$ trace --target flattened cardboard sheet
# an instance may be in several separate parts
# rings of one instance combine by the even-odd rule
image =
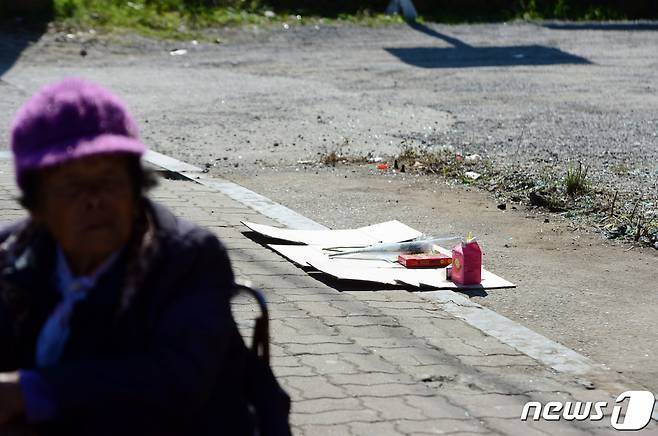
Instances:
[[[394,285],[398,284],[396,280],[396,272],[399,268],[384,268],[352,266],[342,266],[331,260],[327,259],[326,261],[322,261],[314,260],[309,262],[311,266],[329,275],[339,279],[363,281]]]
[[[398,242],[409,241],[422,235],[422,233],[396,220],[386,222],[356,229],[332,230],[298,230],[282,228],[242,221],[245,226],[254,231],[265,236],[286,241],[321,247],[361,247],[384,242]]]
[[[309,262],[311,266],[327,274],[340,279],[367,281],[388,284],[396,284],[400,283],[416,287],[426,287],[436,289],[494,289],[514,287],[515,285],[483,269],[482,274],[482,281],[480,285],[468,286],[458,285],[446,279],[446,268],[428,269],[407,269],[398,264],[399,267],[379,268],[370,266],[360,265],[355,261],[350,265],[337,265],[331,258],[324,261],[315,259]]]
[[[397,272],[396,279],[401,283],[417,287],[427,287],[435,289],[491,289],[514,288],[514,284],[482,268],[482,280],[480,285],[458,285],[451,281],[446,279],[446,268],[440,268],[438,269],[426,269],[422,270],[416,269],[407,269]]]
[[[374,259],[372,255],[367,257],[363,255],[359,258],[354,256],[329,258],[326,254],[329,253],[316,246],[300,245],[287,245],[267,244],[270,248],[282,255],[291,261],[301,266],[311,266],[311,261],[322,262],[329,261],[338,266],[354,266],[357,260],[356,266],[361,267],[388,268],[405,268],[396,262],[391,262],[388,258],[398,257],[396,256],[389,256],[379,259]]]

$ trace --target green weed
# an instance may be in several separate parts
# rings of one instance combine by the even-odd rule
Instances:
[[[286,11],[273,11],[257,0],[133,0],[129,1],[117,0],[54,0],[55,23],[58,27],[73,31],[78,30],[94,29],[106,32],[132,31],[143,35],[173,39],[204,39],[203,30],[215,27],[254,25],[265,27],[284,24],[290,26],[309,24],[335,24],[346,23],[370,26],[377,26],[403,23],[402,17],[379,14],[372,14],[366,10],[351,14],[343,14],[333,18],[325,18],[314,16],[304,16]]]
[[[583,167],[581,163],[579,163],[577,168],[569,165],[564,181],[564,186],[567,194],[571,197],[579,196],[587,193],[590,189],[590,184],[587,178],[588,174],[588,166]]]

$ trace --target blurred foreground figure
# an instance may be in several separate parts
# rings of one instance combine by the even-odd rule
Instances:
[[[37,434],[82,435],[253,435],[254,422],[244,384],[253,363],[232,318],[229,303],[234,279],[226,250],[211,232],[176,218],[171,212],[145,198],[145,193],[154,183],[139,161],[146,148],[138,139],[136,125],[119,100],[102,87],[79,79],[69,79],[45,88],[27,102],[15,118],[11,138],[17,182],[21,192],[20,200],[31,217],[0,232],[0,434],[19,425]]]

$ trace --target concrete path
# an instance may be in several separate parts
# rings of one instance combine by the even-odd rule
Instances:
[[[603,434],[613,433],[609,417],[612,407],[606,408],[606,418],[597,422],[540,421],[523,423],[519,418],[527,401],[608,401],[611,405],[620,391],[608,392],[588,378],[576,377],[549,369],[533,359],[443,311],[438,304],[404,290],[362,290],[337,283],[338,289],[325,283],[322,278],[298,268],[246,236],[240,220],[271,224],[278,224],[213,189],[190,181],[163,180],[151,197],[171,208],[178,214],[211,229],[228,247],[236,275],[264,289],[271,313],[272,345],[272,367],[293,400],[292,421],[296,435],[316,436],[325,435],[516,434],[520,435]],[[3,222],[14,220],[25,215],[14,201],[16,193],[10,161],[0,160],[0,204]],[[256,307],[247,300],[237,300],[234,307],[235,316],[242,327],[248,327]],[[641,434],[658,434],[658,425],[653,421]]]

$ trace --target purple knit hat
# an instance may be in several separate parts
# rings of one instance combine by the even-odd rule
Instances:
[[[17,183],[22,189],[26,172],[52,166],[83,157],[100,154],[123,152],[141,156],[147,147],[139,141],[137,126],[121,101],[109,91],[94,83],[80,79],[69,78],[43,88],[22,106],[15,117],[12,127],[11,140]]]

